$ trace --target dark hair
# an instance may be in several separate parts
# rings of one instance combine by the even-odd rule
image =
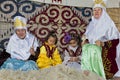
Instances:
[[[68,43],[72,40],[76,40],[79,45],[82,41],[80,35],[73,33],[67,33],[64,38],[65,42]]]
[[[56,34],[55,31],[50,31],[45,40],[47,42],[50,37],[56,38],[55,39],[55,44],[57,44],[58,39]]]

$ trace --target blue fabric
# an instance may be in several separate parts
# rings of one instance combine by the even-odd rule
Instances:
[[[0,69],[6,69],[19,70],[23,71],[34,70],[38,70],[38,68],[35,62],[31,60],[27,60],[27,61],[20,60],[13,58],[8,58],[1,67]]]

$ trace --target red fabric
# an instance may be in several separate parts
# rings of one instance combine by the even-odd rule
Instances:
[[[118,68],[115,60],[116,56],[116,46],[118,45],[119,41],[119,39],[115,39],[117,40],[113,40],[105,42],[105,46],[103,47],[102,48],[102,55],[104,67],[107,79],[108,78],[112,78],[114,75],[118,70]]]

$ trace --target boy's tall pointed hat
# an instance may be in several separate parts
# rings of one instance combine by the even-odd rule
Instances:
[[[19,16],[16,16],[14,19],[14,25],[15,29],[27,29],[26,22],[27,24],[27,19],[23,17]]]

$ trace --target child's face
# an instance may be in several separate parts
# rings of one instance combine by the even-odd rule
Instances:
[[[54,37],[50,36],[48,39],[48,44],[50,45],[54,45],[56,40]]]
[[[24,39],[26,35],[26,30],[24,29],[17,29],[16,32],[17,36],[21,39]]]
[[[69,44],[73,47],[76,47],[78,45],[76,40],[70,40]]]

